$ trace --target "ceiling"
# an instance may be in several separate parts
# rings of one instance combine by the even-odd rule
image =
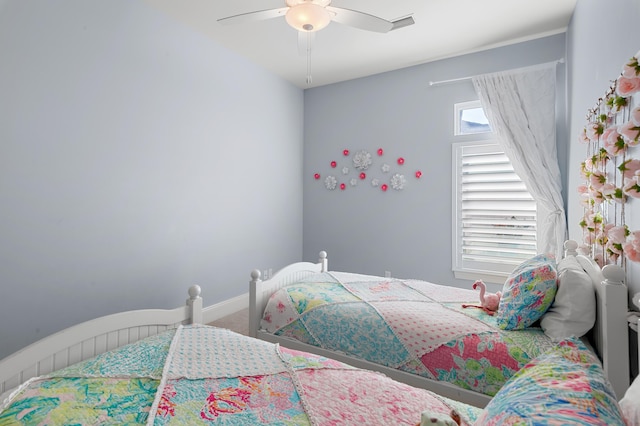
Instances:
[[[302,88],[309,88],[357,78],[436,60],[565,32],[578,0],[333,0],[332,5],[365,12],[391,21],[412,15],[416,24],[383,34],[357,29],[333,22],[315,34],[309,59],[312,84],[306,82],[308,66],[306,54],[298,52],[298,32],[290,27],[282,17],[263,21],[231,25],[221,25],[216,20],[232,15],[287,6],[284,0],[143,0],[190,27]]]

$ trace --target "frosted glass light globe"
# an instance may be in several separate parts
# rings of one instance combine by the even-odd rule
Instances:
[[[285,16],[287,23],[299,31],[308,32],[317,31],[327,26],[331,22],[331,17],[328,11],[322,6],[309,2],[305,2],[290,7]]]

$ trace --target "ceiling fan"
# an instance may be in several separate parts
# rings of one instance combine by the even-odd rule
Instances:
[[[312,83],[310,55],[314,33],[324,28],[332,21],[360,29],[380,33],[384,33],[416,23],[411,15],[391,21],[366,13],[349,9],[331,6],[332,0],[285,0],[286,7],[249,12],[218,19],[219,24],[241,24],[276,18],[284,16],[288,24],[298,31],[298,50],[300,54],[306,54],[307,60],[307,73],[306,80],[308,85]]]
[[[344,8],[331,6],[332,0],[285,0],[286,7],[250,12],[218,19],[219,24],[237,24],[270,19],[284,16],[289,25],[301,32],[315,32],[325,27],[332,21],[364,30],[383,33],[414,24],[415,22],[412,15],[391,21],[366,13]]]

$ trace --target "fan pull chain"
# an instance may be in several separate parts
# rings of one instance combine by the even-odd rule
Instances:
[[[309,32],[305,35],[307,35],[307,41],[306,39],[307,45],[306,49],[307,63],[307,70],[306,81],[307,85],[311,85],[312,83],[311,68],[311,33]]]

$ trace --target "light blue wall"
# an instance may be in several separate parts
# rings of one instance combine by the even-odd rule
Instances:
[[[186,299],[188,285],[200,284],[207,305],[248,292],[249,270],[285,264],[302,259],[302,193],[303,91],[174,22],[137,0],[78,0],[36,1],[11,0],[0,3],[0,246],[0,358],[41,337],[81,321],[122,310],[153,307],[174,307],[177,301]]]
[[[640,50],[640,0],[582,0],[578,2],[567,36],[567,48],[569,60],[568,79],[569,98],[571,107],[569,127],[570,131],[570,146],[568,197],[569,205],[568,217],[570,238],[582,239],[582,233],[579,225],[583,212],[578,199],[577,188],[580,183],[580,163],[586,158],[586,146],[578,142],[578,136],[585,124],[587,111],[595,106],[598,99],[604,96],[610,85],[621,73],[623,65]],[[626,205],[627,223],[632,230],[640,230],[640,200],[632,200]],[[628,262],[627,276],[631,294],[640,292],[640,264]],[[636,147],[633,152],[635,158],[640,158],[640,148]]]
[[[398,277],[420,278],[439,283],[468,286],[471,282],[455,279],[452,272],[452,177],[453,109],[455,103],[478,99],[470,80],[430,87],[429,82],[464,77],[549,62],[565,57],[565,35],[561,34],[542,39],[425,64],[369,77],[305,91],[304,259],[313,261],[321,249],[328,252],[330,269],[347,270],[380,275],[387,271]],[[386,193],[374,188],[368,182],[360,182],[358,187],[332,191],[323,188],[323,178],[331,172],[342,179],[341,166],[349,161],[342,154],[343,148],[351,151],[366,150],[372,153],[376,162],[369,175],[389,179],[378,169],[381,161],[389,163],[394,171],[404,174],[408,179],[406,189],[399,191],[389,189]],[[558,106],[560,119],[558,129],[558,150],[561,155],[560,164],[563,171],[566,156],[564,64],[558,66]],[[380,146],[386,151],[383,159],[377,157],[376,151]],[[328,164],[334,159],[341,165],[333,171]],[[397,166],[395,160],[399,157],[406,159],[404,166]],[[413,173],[418,169],[423,172],[422,179],[416,179]],[[319,181],[314,178],[315,172],[323,175]]]

